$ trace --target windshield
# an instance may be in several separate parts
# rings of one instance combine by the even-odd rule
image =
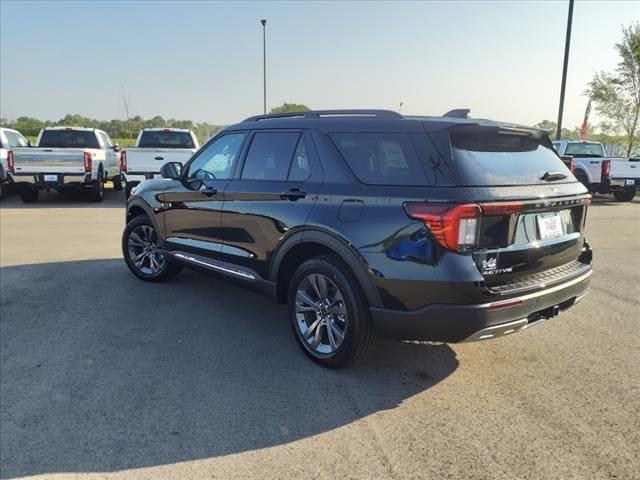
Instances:
[[[59,148],[100,148],[96,134],[92,131],[68,130],[46,130],[42,133],[38,147]]]
[[[489,186],[526,185],[547,183],[542,179],[556,177],[556,181],[569,182],[574,181],[568,169],[550,145],[546,146],[543,141],[528,134],[515,134],[511,132],[477,128],[473,129],[452,129],[450,133],[453,157],[453,170],[460,184],[467,186]],[[567,176],[559,178],[548,174],[559,173]]]
[[[189,132],[173,131],[144,131],[141,136],[139,142],[138,147],[145,148],[195,148],[192,136]]]
[[[604,157],[604,150],[602,145],[597,143],[568,143],[565,153],[567,155],[571,155],[575,157]]]

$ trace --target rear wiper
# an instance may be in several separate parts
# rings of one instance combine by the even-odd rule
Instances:
[[[546,171],[540,178],[540,180],[545,181],[552,181],[561,180],[567,178],[567,175],[563,173],[559,172],[552,172]]]

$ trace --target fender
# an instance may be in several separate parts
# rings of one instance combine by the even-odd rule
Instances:
[[[133,207],[137,207],[142,209],[152,222],[155,229],[160,235],[164,242],[164,228],[160,227],[157,221],[156,214],[151,206],[147,203],[140,197],[131,197],[128,202],[126,208],[125,220],[125,224],[128,223],[129,212]]]
[[[344,239],[326,231],[317,229],[306,229],[297,232],[284,241],[275,254],[271,262],[270,269],[269,280],[275,283],[278,277],[278,271],[283,260],[289,251],[294,247],[303,243],[316,243],[324,246],[334,251],[350,268],[358,280],[366,296],[371,307],[381,307],[382,305],[379,294],[371,276],[368,272],[364,259],[358,254],[357,250]]]

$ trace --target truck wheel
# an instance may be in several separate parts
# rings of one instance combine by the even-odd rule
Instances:
[[[98,172],[98,177],[94,184],[91,188],[90,192],[90,197],[91,201],[96,202],[102,202],[104,199],[104,183],[103,176],[102,172]]]
[[[176,263],[161,251],[160,239],[151,220],[145,215],[139,215],[130,221],[125,228],[122,239],[122,250],[127,265],[133,274],[142,280],[153,282],[160,282],[168,280],[178,274],[182,269],[182,265]]]
[[[574,175],[575,175],[576,179],[586,187],[588,191],[592,190],[589,183],[588,179],[586,175],[583,171],[579,170],[577,171],[576,171]]]
[[[39,194],[39,190],[28,187],[24,187],[19,190],[19,195],[21,199],[25,203],[33,203],[37,201]]]
[[[122,189],[122,178],[120,174],[118,174],[112,179],[113,185],[115,191],[121,191]]]
[[[354,274],[336,256],[323,256],[310,259],[299,266],[294,273],[289,285],[288,300],[289,317],[296,341],[305,354],[320,365],[329,368],[340,368],[368,354],[374,346],[376,337],[375,330],[370,316],[368,303]]]
[[[614,191],[613,194],[615,199],[620,202],[629,202],[633,200],[636,194],[636,187],[630,187],[623,190]]]

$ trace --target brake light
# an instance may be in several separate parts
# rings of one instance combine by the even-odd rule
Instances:
[[[91,152],[84,152],[84,169],[87,173],[92,171],[92,157]]]
[[[445,248],[454,251],[462,251],[467,250],[475,246],[477,242],[478,226],[478,219],[481,214],[480,206],[475,204],[454,205],[450,204],[436,204],[406,203],[405,208],[408,215],[413,218],[424,222],[440,245]]]
[[[7,168],[10,173],[15,173],[14,155],[12,151],[8,151],[7,156]]]
[[[482,214],[487,216],[510,215],[517,213],[522,210],[523,206],[523,202],[510,202],[506,203],[487,203],[481,204]]]
[[[601,175],[603,178],[607,178],[610,176],[611,168],[611,160],[603,160],[601,164]]]
[[[127,171],[127,157],[126,150],[125,152],[124,150],[120,152],[120,171],[126,173]]]
[[[516,299],[512,299],[496,302],[490,304],[488,308],[490,310],[496,310],[522,305],[523,303],[522,299],[517,298]]]

